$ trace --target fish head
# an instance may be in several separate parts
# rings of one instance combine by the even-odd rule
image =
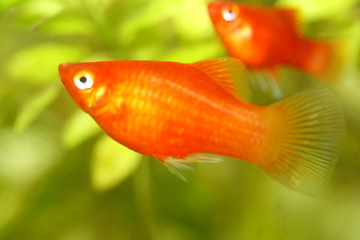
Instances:
[[[104,67],[104,63],[100,62],[95,62],[93,63],[65,63],[59,65],[59,72],[60,78],[66,89],[70,95],[82,110],[91,115],[95,115],[101,111],[106,105],[106,99],[109,93],[108,81],[104,77]]]
[[[239,4],[234,2],[220,1],[208,3],[208,11],[211,19],[215,28],[221,37],[225,40],[230,39],[238,41],[249,40],[252,38],[253,30],[249,21],[246,17],[246,8]]]

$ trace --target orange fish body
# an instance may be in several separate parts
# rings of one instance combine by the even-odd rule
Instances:
[[[267,69],[274,70],[281,65],[290,65],[313,75],[322,76],[327,72],[330,65],[333,53],[332,46],[328,43],[314,40],[307,38],[300,33],[296,16],[297,11],[293,9],[260,7],[246,4],[231,2],[222,2],[213,2],[208,5],[208,10],[213,23],[228,51],[230,55],[240,59],[249,67],[255,69]]]
[[[342,135],[343,119],[338,105],[330,92],[322,90],[316,94],[295,96],[268,107],[262,107],[251,104],[241,99],[236,94],[236,90],[242,97],[247,95],[245,71],[241,62],[233,58],[220,58],[190,64],[150,61],[118,61],[66,64],[61,64],[59,68],[61,80],[69,93],[80,107],[86,112],[91,115],[104,131],[115,140],[131,149],[143,154],[157,158],[165,164],[198,161],[215,161],[219,158],[206,157],[200,153],[210,153],[229,156],[244,160],[258,166],[277,180],[289,187],[306,194],[314,194],[324,183],[314,183],[317,187],[309,189],[307,185],[303,185],[303,178],[308,179],[307,174],[304,178],[302,167],[295,164],[298,160],[296,154],[317,154],[329,149],[319,145],[313,150],[303,140],[311,136],[311,128],[316,126],[315,134],[319,141],[326,142],[326,146],[331,146],[334,151],[322,160],[316,157],[308,160],[310,164],[311,176],[319,174],[326,177],[336,160]],[[283,176],[277,172],[280,166],[285,171],[290,171],[291,179],[284,181]],[[288,152],[285,146],[288,140],[290,145],[295,145],[290,154],[292,161],[285,160]],[[299,116],[301,124],[312,120],[312,124],[298,126],[299,122],[293,121]],[[300,109],[298,105],[305,101],[309,110]],[[330,117],[337,123],[327,121],[329,111],[334,114]],[[329,141],[327,134],[332,134],[333,140]],[[318,121],[314,124],[314,110]],[[290,132],[292,136],[286,136],[286,131]],[[297,171],[301,171],[297,176],[293,176]],[[295,149],[298,143],[301,150]],[[320,126],[324,120],[324,129]],[[285,162],[278,166],[278,161]],[[320,101],[323,106],[317,106]],[[316,165],[311,165],[315,159]],[[310,129],[310,136],[306,133]]]
[[[96,94],[96,99],[90,97],[90,101],[98,102],[96,107],[91,103],[81,104],[82,109],[92,115],[105,132],[117,141],[140,153],[158,158],[163,161],[166,157],[171,156],[181,158],[195,152],[206,152],[232,156],[243,159],[249,159],[246,155],[253,155],[257,147],[243,139],[252,139],[251,143],[260,142],[255,132],[261,132],[266,130],[266,122],[261,119],[261,112],[263,108],[248,103],[231,94],[207,75],[192,65],[169,62],[127,61],[111,61],[113,62],[81,63],[74,65],[62,65],[61,71],[72,71],[65,74],[72,75],[83,69],[89,69],[96,78],[94,88],[99,89],[91,94]],[[105,77],[114,76],[109,79],[102,78],[106,72]],[[108,97],[109,92],[117,93]],[[121,74],[115,77],[120,68]],[[106,99],[106,104],[102,105],[102,101]],[[121,77],[117,82],[112,80]]]

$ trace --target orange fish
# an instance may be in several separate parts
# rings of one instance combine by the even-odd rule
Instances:
[[[238,98],[248,96],[246,72],[242,63],[234,58],[229,57],[202,61],[191,64],[185,64],[173,62],[147,61],[116,61],[60,64],[59,69],[60,77],[66,89],[81,109],[90,115],[110,137],[127,147],[142,154],[154,157],[167,165],[172,172],[184,179],[181,173],[185,163],[200,161],[217,162],[220,158],[203,155],[209,153],[228,156],[244,160],[259,167],[275,179],[288,187],[305,194],[315,195],[325,183],[339,155],[344,134],[344,120],[339,103],[332,92],[324,88],[313,90],[296,95],[267,107],[256,106]]]
[[[333,45],[324,41],[317,41],[306,37],[300,32],[297,17],[297,11],[294,9],[263,7],[234,2],[219,1],[208,4],[208,12],[216,29],[227,49],[230,55],[243,61],[247,67],[255,69],[266,69],[276,73],[277,66],[284,65],[289,65],[308,73],[320,77],[326,75],[332,66],[332,59],[334,58]]]

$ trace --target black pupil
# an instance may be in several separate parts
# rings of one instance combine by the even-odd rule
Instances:
[[[83,83],[85,83],[87,81],[86,77],[82,76],[79,80]]]

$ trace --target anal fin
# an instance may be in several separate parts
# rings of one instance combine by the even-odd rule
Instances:
[[[283,94],[278,82],[274,74],[272,73],[276,70],[273,69],[269,69],[271,70],[257,70],[249,71],[249,76],[251,85],[253,89],[259,89],[264,93],[268,94],[276,100],[279,100],[283,98]]]
[[[182,158],[166,157],[163,161],[164,165],[168,168],[169,171],[177,176],[181,179],[185,181],[186,181],[190,171],[195,171],[196,169],[196,163],[199,162],[217,163],[223,161],[221,158],[216,157],[206,156],[205,154],[195,153]]]

